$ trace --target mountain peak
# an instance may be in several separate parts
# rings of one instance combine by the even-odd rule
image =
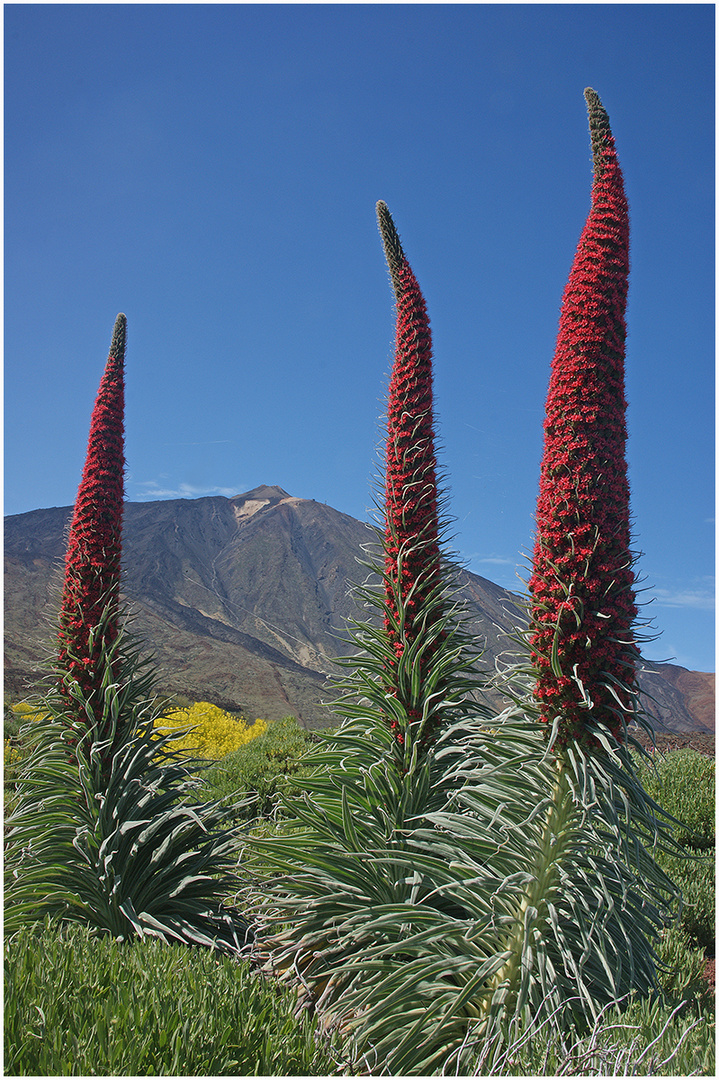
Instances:
[[[285,501],[298,502],[279,486],[272,486],[262,485],[250,491],[231,498],[230,501],[236,518],[239,524],[252,517],[260,511],[275,507]]]
[[[292,497],[279,486],[263,485],[230,499],[215,497],[125,504],[123,539],[123,594],[137,618],[137,634],[153,646],[162,692],[215,703],[270,720],[293,714],[312,727],[335,722],[324,706],[326,674],[335,670],[334,659],[348,651],[347,628],[358,616],[352,589],[368,538],[367,525],[312,499]],[[47,625],[56,619],[55,574],[65,553],[70,507],[34,511],[5,519],[5,604],[6,692],[26,697],[28,680],[35,682],[42,674],[41,659],[46,653]],[[714,676],[645,662],[639,677],[660,731],[697,733],[714,743]],[[484,643],[483,670],[492,671],[496,660],[508,652],[521,617],[516,596],[464,570],[458,581],[459,595],[467,604],[467,630]],[[487,694],[491,706],[503,709],[507,702]]]
[[[250,500],[274,501],[292,497],[285,490],[278,486],[273,486],[261,485],[256,488],[233,497],[230,501],[238,504]]]

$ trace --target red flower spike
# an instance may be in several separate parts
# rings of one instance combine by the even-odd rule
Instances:
[[[393,221],[385,202],[377,203],[377,216],[397,305],[396,342],[395,359],[388,394],[385,470],[385,589],[388,614],[385,620],[385,628],[396,657],[388,676],[388,687],[396,689],[392,679],[404,651],[416,640],[420,627],[427,628],[426,601],[440,582],[440,535],[434,430],[431,332],[424,299],[403,250]],[[427,665],[437,646],[436,642],[416,663]],[[416,718],[417,710],[406,703],[409,719]]]
[[[595,91],[585,90],[594,162],[592,203],[564,294],[546,407],[544,446],[536,518],[536,541],[529,589],[532,602],[531,643],[537,676],[536,691],[544,721],[551,725],[559,717],[558,746],[576,740],[592,742],[587,726],[598,721],[620,736],[635,695],[634,667],[637,655],[633,629],[637,613],[630,546],[629,497],[625,451],[626,438],[624,381],[625,317],[629,264],[629,227],[627,202],[608,117]]]
[[[68,542],[60,617],[58,668],[76,679],[86,697],[99,688],[103,675],[103,650],[116,639],[118,631],[124,485],[124,364],[126,338],[126,316],[120,313],[116,319],[109,355],[92,414],[86,460],[75,503]],[[98,692],[93,698],[97,721],[101,720],[102,706]],[[91,634],[105,616],[104,633]]]

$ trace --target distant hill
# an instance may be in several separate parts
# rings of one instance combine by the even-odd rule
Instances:
[[[277,719],[292,713],[310,728],[334,721],[324,702],[329,696],[325,678],[337,668],[333,660],[349,650],[343,638],[347,621],[357,614],[349,585],[365,578],[367,572],[358,561],[374,535],[367,525],[318,502],[294,498],[278,487],[263,486],[233,498],[215,497],[125,504],[124,531],[124,593],[135,616],[135,627],[156,657],[162,690],[242,710],[249,718]],[[71,507],[37,510],[5,518],[5,686],[12,696],[24,695],[39,675],[41,658],[51,649]],[[640,681],[653,700],[658,730],[714,732],[714,676],[668,665],[647,664]],[[513,649],[509,636],[522,618],[517,596],[479,576],[461,570],[458,581],[474,631],[485,645],[484,663],[493,670],[496,658]]]

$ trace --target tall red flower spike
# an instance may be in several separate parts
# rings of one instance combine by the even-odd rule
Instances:
[[[387,205],[381,201],[377,204],[377,217],[396,300],[397,310],[395,359],[388,394],[385,472],[385,584],[387,615],[385,625],[397,662],[427,623],[428,602],[441,583],[437,473],[434,437],[432,360],[432,342],[425,302],[403,250]],[[421,665],[429,662],[432,652],[431,647],[415,662]],[[410,707],[407,714],[410,721],[419,719],[418,709]]]
[[[629,227],[627,202],[608,117],[595,91],[586,91],[594,167],[592,203],[564,294],[546,407],[544,446],[536,520],[536,543],[529,587],[532,603],[531,630],[532,660],[537,674],[536,693],[545,723],[558,722],[558,746],[573,740],[592,742],[589,730],[598,721],[620,738],[636,695],[635,674],[636,648],[633,629],[636,615],[629,518],[629,493],[625,453],[626,436],[624,379],[625,317],[629,263]]]
[[[75,679],[87,699],[91,694],[97,722],[101,721],[102,705],[99,689],[104,673],[104,651],[115,641],[118,631],[124,484],[124,364],[126,338],[126,316],[120,313],[116,319],[109,355],[92,414],[86,460],[75,503],[68,542],[60,617],[58,669]],[[90,633],[103,622],[102,632]]]

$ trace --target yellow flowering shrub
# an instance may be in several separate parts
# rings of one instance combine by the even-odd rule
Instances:
[[[4,743],[4,766],[6,779],[10,778],[9,773],[13,765],[17,764],[21,759],[21,755],[19,749],[13,745],[9,738],[5,738]]]
[[[248,725],[244,717],[237,717],[208,702],[198,702],[187,708],[171,711],[155,722],[155,729],[160,732],[191,726],[194,728],[182,739],[172,743],[172,748],[186,751],[194,756],[215,760],[224,757],[267,731],[267,721],[258,718],[252,725]]]
[[[28,702],[21,701],[14,703],[7,703],[5,711],[4,724],[5,728],[4,745],[4,780],[9,784],[13,782],[17,773],[17,769],[27,752],[24,739],[20,734],[25,725],[31,722],[38,722],[46,716],[43,710]]]
[[[31,721],[36,722],[41,719],[45,715],[42,710],[28,702],[21,701],[11,705],[12,712],[24,723]]]
[[[244,717],[235,716],[208,702],[198,702],[187,708],[173,710],[155,722],[155,729],[160,733],[164,730],[192,727],[191,731],[182,739],[173,744],[173,748],[183,750],[194,756],[215,760],[223,757],[267,731],[268,721],[259,718],[250,726]],[[42,710],[27,702],[17,702],[10,707],[21,722],[37,721],[43,717]],[[5,765],[18,762],[21,753],[6,740],[5,749]]]

